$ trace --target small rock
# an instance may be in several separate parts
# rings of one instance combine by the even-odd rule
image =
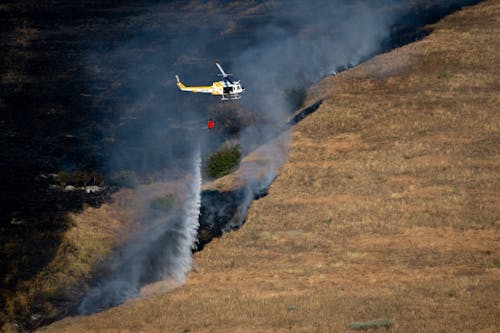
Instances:
[[[42,317],[43,319],[43,315],[42,314],[38,314],[34,313],[36,314],[31,315],[31,317],[30,317],[32,321],[37,321],[41,319]]]
[[[11,225],[20,225],[24,224],[24,221],[20,219],[16,218],[12,218],[10,222]]]
[[[102,191],[102,188],[98,186],[92,185],[94,186],[86,186],[85,189],[86,193],[94,193]]]
[[[76,190],[76,187],[71,185],[67,185],[64,189],[66,191],[72,191]]]

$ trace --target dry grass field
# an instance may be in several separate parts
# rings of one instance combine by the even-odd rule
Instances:
[[[499,332],[500,325],[500,1],[487,1],[453,14],[433,26],[433,33],[425,39],[377,57],[362,65],[333,77],[327,77],[309,92],[307,105],[324,98],[320,108],[293,128],[289,159],[271,187],[268,196],[253,203],[244,227],[210,243],[195,258],[198,268],[191,273],[187,284],[174,290],[134,300],[123,305],[89,317],[67,318],[41,330],[48,332],[342,332],[352,322],[387,318],[394,324],[386,331],[401,332]]]

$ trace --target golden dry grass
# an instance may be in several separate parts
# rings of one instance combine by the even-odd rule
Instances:
[[[308,102],[324,97],[325,101],[318,111],[296,126],[288,162],[283,167],[268,196],[253,203],[244,227],[210,243],[196,258],[198,271],[192,273],[187,284],[170,292],[142,298],[93,316],[69,318],[43,329],[50,332],[342,332],[350,322],[386,318],[395,322],[389,332],[494,332],[500,329],[500,176],[500,112],[500,2],[489,1],[452,15],[435,25],[433,33],[426,39],[377,57],[354,69],[324,80],[310,92]]]

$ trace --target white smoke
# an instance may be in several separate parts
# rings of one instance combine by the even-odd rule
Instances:
[[[138,295],[141,287],[148,283],[160,280],[171,279],[178,283],[184,283],[192,265],[192,251],[196,245],[198,227],[201,202],[201,186],[202,182],[201,167],[201,154],[199,145],[194,151],[192,176],[189,180],[188,193],[180,213],[172,213],[161,218],[165,220],[149,228],[144,224],[145,230],[121,249],[119,255],[113,257],[107,265],[112,272],[112,276],[106,276],[93,287],[87,296],[83,300],[78,308],[79,314],[91,314],[122,303],[128,299]]]

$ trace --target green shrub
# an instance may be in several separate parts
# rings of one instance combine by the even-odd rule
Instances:
[[[224,148],[219,151],[214,153],[208,158],[206,170],[208,176],[215,178],[219,178],[230,173],[236,169],[239,163],[241,156],[239,146],[234,146],[232,147]]]
[[[159,210],[165,212],[169,211],[175,207],[177,203],[177,197],[173,194],[167,194],[167,195],[153,199],[150,204],[151,209]]]
[[[348,328],[352,330],[373,330],[381,328],[386,328],[386,329],[390,328],[393,324],[391,320],[387,319],[377,319],[379,320],[374,320],[363,322],[355,322],[348,324]]]

